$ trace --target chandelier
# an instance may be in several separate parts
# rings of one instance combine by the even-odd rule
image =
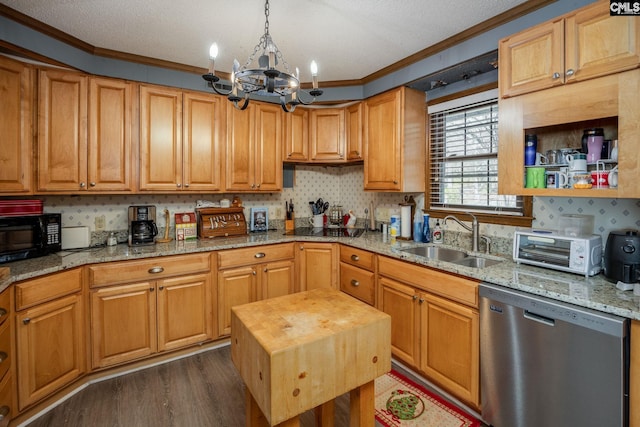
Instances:
[[[289,66],[271,37],[269,31],[269,0],[265,1],[265,30],[258,43],[244,65],[240,66],[239,62],[235,58],[231,75],[231,88],[228,92],[220,89],[215,85],[220,79],[215,73],[215,62],[218,52],[217,43],[212,44],[209,53],[210,60],[208,73],[201,76],[215,92],[228,98],[238,110],[245,110],[249,104],[251,95],[264,96],[277,96],[282,107],[285,112],[292,112],[298,104],[308,105],[314,102],[316,97],[322,96],[323,91],[318,89],[317,66],[315,61],[311,61],[312,89],[309,93],[300,90],[299,71],[296,67],[295,75],[289,70]],[[258,52],[262,52],[257,61],[257,68],[251,67]],[[274,67],[281,61],[285,71],[280,71]]]

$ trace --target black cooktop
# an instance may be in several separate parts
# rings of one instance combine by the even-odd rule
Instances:
[[[299,227],[292,230],[286,231],[285,235],[307,236],[330,237],[357,237],[363,234],[365,230],[364,228],[355,228],[331,227],[323,228],[303,227]]]

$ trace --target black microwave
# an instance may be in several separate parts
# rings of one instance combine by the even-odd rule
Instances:
[[[47,255],[61,250],[61,214],[52,213],[34,215],[18,216],[6,216],[0,217],[0,263],[2,263]]]

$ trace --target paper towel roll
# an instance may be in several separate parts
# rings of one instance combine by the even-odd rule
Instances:
[[[409,205],[403,206],[401,208],[401,237],[406,238],[410,238],[411,236],[412,219],[411,214],[411,206]]]

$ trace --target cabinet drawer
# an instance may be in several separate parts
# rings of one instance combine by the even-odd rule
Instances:
[[[4,376],[8,370],[11,364],[11,348],[10,331],[9,322],[5,322],[4,324],[0,326],[0,379]]]
[[[362,268],[366,269],[370,271],[374,271],[375,267],[375,254],[370,252],[355,248],[341,245],[340,252],[340,262],[346,263]]]
[[[11,374],[7,374],[0,383],[0,412],[3,416],[2,420],[0,420],[0,427],[7,427],[13,415],[12,386],[12,378]]]
[[[62,296],[78,292],[82,289],[82,268],[75,269],[30,280],[20,283],[15,286],[15,292],[16,310],[21,310],[46,301],[49,301]]]
[[[210,257],[209,253],[198,254],[171,256],[149,259],[110,263],[94,265],[88,267],[90,288],[122,283],[132,283],[137,281],[152,280],[160,278],[199,272],[209,271],[210,267]]]
[[[10,291],[11,290],[7,289],[0,294],[0,325],[8,319],[10,311],[10,306],[11,302],[10,297]]]
[[[373,306],[375,303],[375,277],[374,273],[345,263],[341,263],[340,268],[340,290]]]
[[[436,270],[397,260],[385,257],[378,257],[378,262],[379,274],[399,280],[421,289],[477,308],[478,306],[478,281],[468,279]]]
[[[294,246],[292,242],[291,244],[283,244],[227,250],[218,252],[218,268],[223,269],[233,267],[263,263],[279,260],[290,259],[294,259]]]

